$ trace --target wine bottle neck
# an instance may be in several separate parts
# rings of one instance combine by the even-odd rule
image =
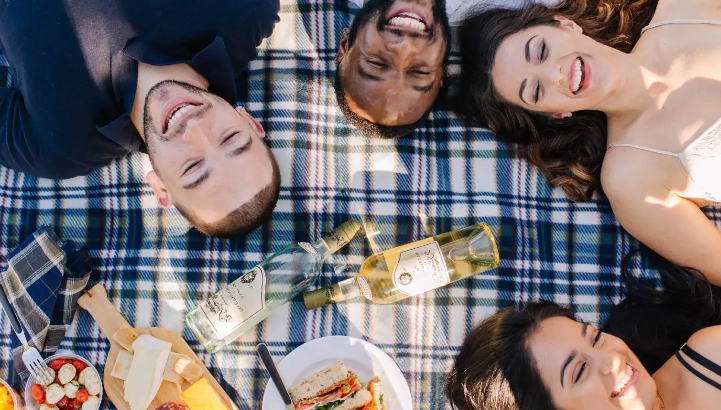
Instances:
[[[359,222],[353,219],[350,219],[339,226],[315,244],[322,243],[323,247],[331,253],[334,253],[346,245],[360,232],[362,227]]]
[[[354,277],[304,294],[304,300],[305,304],[308,309],[313,309],[333,303],[339,303],[360,296],[360,291]]]

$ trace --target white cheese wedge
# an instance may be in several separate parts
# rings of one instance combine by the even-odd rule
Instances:
[[[131,410],[146,410],[159,390],[163,378],[163,374],[168,360],[171,349],[171,344],[149,335],[140,335],[132,345],[134,351],[132,363],[124,384],[124,397],[130,406]]]

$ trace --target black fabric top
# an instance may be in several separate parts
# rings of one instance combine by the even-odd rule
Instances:
[[[15,83],[13,88],[0,88],[0,165],[46,178],[63,179],[85,174],[131,152],[144,149],[144,143],[129,117],[137,84],[137,60],[154,66],[186,62],[209,81],[211,91],[232,103],[236,99],[235,78],[257,55],[256,48],[264,38],[270,35],[278,18],[279,0],[214,0],[210,2],[194,0],[24,0],[20,1],[0,0],[0,45],[8,60]]]
[[[720,390],[721,390],[721,384],[715,381],[697,370],[684,359],[680,352],[684,353],[691,359],[703,367],[721,377],[721,366],[715,363],[686,345],[684,345],[680,351],[676,353],[676,357],[684,367],[697,377],[712,386]]]

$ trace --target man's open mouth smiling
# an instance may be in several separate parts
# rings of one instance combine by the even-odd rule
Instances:
[[[162,125],[162,133],[165,134],[175,125],[180,124],[184,118],[188,117],[191,112],[197,107],[201,106],[202,104],[198,102],[188,100],[180,102],[174,102],[166,107],[164,117],[163,115],[164,121]]]
[[[387,27],[394,28],[417,33],[417,34],[424,35],[428,33],[430,25],[426,17],[422,15],[420,10],[411,10],[404,8],[394,12],[391,16],[387,17],[386,24]]]

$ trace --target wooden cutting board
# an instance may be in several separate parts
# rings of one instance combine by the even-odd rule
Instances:
[[[78,305],[89,312],[98,324],[111,344],[104,370],[104,378],[103,383],[106,396],[111,400],[118,410],[130,410],[130,405],[124,400],[124,381],[110,376],[121,346],[111,338],[121,326],[130,326],[114,305],[108,299],[106,289],[99,283],[78,299]],[[171,330],[152,327],[150,328],[134,328],[138,334],[148,334],[172,344],[172,352],[184,354],[204,369],[203,377],[207,379],[229,410],[237,410],[237,408],[223,389],[180,335]],[[191,384],[184,380],[182,385],[163,380],[159,391],[148,408],[148,410],[155,410],[166,402],[184,403],[180,393]]]

